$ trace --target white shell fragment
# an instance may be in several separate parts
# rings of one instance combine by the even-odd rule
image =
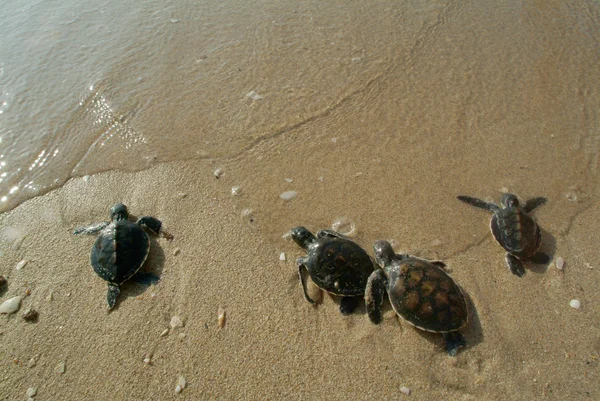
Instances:
[[[177,316],[173,316],[170,321],[170,326],[173,330],[174,329],[185,326],[184,325],[184,323],[181,318]]]
[[[400,392],[406,395],[410,395],[411,391],[411,389],[405,386],[404,386],[400,388]]]
[[[285,178],[285,181],[289,183],[292,183],[293,181],[293,179],[291,178]]]
[[[217,168],[214,172],[213,175],[214,173],[214,175],[217,179],[221,177],[224,173],[222,169],[221,168]]]
[[[218,312],[218,324],[219,328],[223,328],[225,326],[226,316],[226,311],[221,307],[219,307]]]
[[[152,363],[152,356],[151,354],[147,354],[143,360],[144,363],[148,364],[148,365]]]
[[[175,391],[177,394],[181,393],[182,389],[182,387],[178,384],[175,389]]]
[[[572,299],[569,303],[569,305],[573,308],[577,310],[580,310],[582,307],[582,305],[580,301],[576,299]]]
[[[17,296],[4,301],[0,306],[0,314],[10,314],[15,312],[19,310],[21,301],[22,301],[23,297],[24,296]]]
[[[170,329],[168,328],[164,330],[160,333],[160,337],[164,337],[164,336],[168,335]]]
[[[28,264],[28,260],[22,259],[24,260],[19,261],[16,266],[15,268],[16,270],[20,270]]]
[[[297,196],[297,192],[295,191],[287,191],[280,194],[280,198],[284,200],[284,201],[288,201],[293,199]]]
[[[178,379],[177,385],[176,386],[175,391],[177,394],[181,393],[184,388],[185,388],[187,383],[184,377],[182,376],[181,375]]]
[[[241,195],[241,187],[239,186],[234,186],[233,188],[232,186],[231,192],[232,196],[237,196]]]
[[[263,97],[253,90],[246,94],[246,97],[250,98],[253,100],[261,100]]]
[[[563,270],[564,266],[564,259],[562,257],[558,257],[556,260],[555,265],[558,270]]]
[[[173,256],[175,256],[179,254],[181,250],[180,248],[174,248],[172,252]]]
[[[279,259],[280,261],[284,261],[286,260],[286,256],[284,252],[283,251],[280,255]]]
[[[65,362],[62,362],[58,364],[55,369],[56,373],[60,374],[64,374],[66,369],[66,365]]]
[[[37,388],[33,387],[31,387],[27,389],[26,396],[29,398],[34,397],[37,393]]]

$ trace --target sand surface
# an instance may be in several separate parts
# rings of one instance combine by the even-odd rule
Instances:
[[[249,107],[266,107],[258,134],[228,119],[229,135],[211,138],[211,147],[223,142],[223,154],[163,162],[139,172],[109,171],[71,179],[63,186],[0,215],[0,272],[9,282],[0,292],[2,301],[29,292],[18,313],[0,317],[0,400],[26,399],[27,388],[37,387],[36,400],[129,399],[231,399],[600,400],[600,276],[599,232],[600,88],[599,45],[600,7],[594,2],[526,2],[494,8],[452,1],[422,12],[426,16],[406,35],[387,18],[404,15],[378,4],[373,21],[384,18],[389,35],[403,43],[371,65],[373,72],[357,78],[342,91],[328,92],[326,82],[321,82],[315,110],[279,107],[282,103],[269,103],[268,92]],[[398,319],[386,300],[383,324],[371,324],[362,305],[350,316],[341,316],[336,299],[325,294],[316,308],[304,300],[294,260],[305,253],[284,235],[290,228],[301,224],[316,232],[342,218],[356,225],[353,239],[370,251],[375,239],[390,239],[397,251],[443,260],[471,300],[471,323],[464,332],[468,344],[454,359],[443,352],[440,335],[421,333]],[[135,216],[152,215],[160,218],[176,239],[155,238],[145,268],[161,275],[160,282],[153,286],[125,285],[116,310],[106,313],[106,285],[89,266],[89,252],[95,238],[70,234],[75,227],[106,220],[110,206],[121,200]],[[456,201],[456,195],[469,195],[497,201],[505,190],[523,197],[546,196],[550,201],[534,213],[543,231],[543,251],[565,260],[565,269],[531,265],[522,279],[510,274],[504,262],[504,254],[488,230],[489,214]],[[221,115],[197,110],[191,127],[219,126]],[[164,135],[183,149],[187,141],[161,124]],[[40,312],[37,323],[24,322],[20,314],[30,307]],[[385,32],[375,31],[360,44],[367,52]],[[174,315],[185,323],[161,337]],[[179,395],[174,391],[181,375],[188,384]],[[225,327],[218,327],[218,309],[226,310]],[[278,195],[297,190],[296,198],[285,202]],[[178,104],[171,104],[162,112],[176,116]],[[568,306],[571,299],[581,300],[581,311]],[[358,18],[365,12],[358,7],[346,11]],[[22,258],[30,262],[19,271],[14,268]],[[404,385],[412,390],[408,397],[399,391]],[[224,172],[218,180],[212,173],[218,168]]]

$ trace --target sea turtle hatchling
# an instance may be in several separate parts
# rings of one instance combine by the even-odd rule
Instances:
[[[542,264],[548,263],[550,257],[544,253],[538,252],[541,246],[541,234],[539,226],[529,214],[548,201],[543,197],[536,197],[528,200],[523,207],[515,194],[505,193],[501,199],[501,206],[475,198],[467,196],[457,196],[458,199],[471,205],[493,213],[490,223],[490,229],[495,239],[507,252],[505,259],[510,271],[521,278],[525,274],[524,261],[531,261]]]
[[[387,292],[391,304],[396,314],[412,325],[422,330],[442,334],[446,344],[446,350],[450,355],[455,356],[459,348],[465,345],[465,341],[459,330],[465,327],[468,323],[468,310],[466,301],[462,290],[444,270],[445,264],[439,261],[430,261],[408,255],[395,254],[390,244],[386,241],[378,241],[374,243],[375,261],[384,269],[376,269],[368,279],[365,295],[366,310],[371,321],[376,324],[380,323],[382,319],[381,309],[384,293]]]
[[[340,312],[345,315],[351,314],[363,296],[369,275],[374,271],[374,264],[367,252],[354,242],[342,235],[332,230],[323,230],[314,235],[304,227],[296,227],[291,230],[291,236],[298,245],[307,251],[307,256],[297,259],[298,272],[306,300],[312,304],[316,304],[307,293],[307,271],[314,283],[321,289],[341,297],[340,304]]]
[[[143,283],[154,282],[158,281],[158,277],[153,274],[139,271],[149,254],[149,238],[144,229],[145,228],[156,234],[161,234],[170,241],[174,237],[162,228],[162,222],[153,217],[147,216],[139,218],[135,223],[129,220],[129,214],[126,205],[119,203],[111,208],[110,215],[111,221],[78,228],[74,230],[74,234],[93,234],[100,233],[92,249],[90,258],[91,264],[96,274],[108,283],[107,301],[109,310],[113,309],[120,291],[120,285],[131,278]]]

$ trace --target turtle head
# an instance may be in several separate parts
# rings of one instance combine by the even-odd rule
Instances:
[[[507,193],[502,196],[501,200],[501,204],[503,208],[510,207],[518,207],[520,206],[519,201],[516,195],[508,193]]]
[[[313,242],[316,238],[309,230],[301,226],[293,228],[290,232],[292,238],[296,244],[305,249],[307,248],[309,244]]]
[[[116,203],[111,209],[110,213],[110,217],[112,221],[124,220],[128,219],[129,215],[127,208],[124,204],[120,203]]]
[[[383,240],[379,240],[374,243],[373,247],[375,255],[375,259],[378,265],[384,267],[390,264],[394,260],[398,258],[395,253],[390,243]]]

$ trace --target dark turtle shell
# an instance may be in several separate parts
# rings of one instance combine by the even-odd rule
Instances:
[[[425,331],[444,333],[458,330],[468,324],[468,311],[466,301],[461,289],[444,270],[428,261],[412,257],[409,257],[386,269],[388,276],[388,286],[387,290],[391,304],[396,313],[409,323]]]
[[[539,227],[533,218],[527,214],[519,207],[507,207],[496,211],[491,220],[490,225],[491,232],[498,243],[509,253],[519,258],[528,258],[534,255],[539,249],[541,245],[541,232]]]
[[[365,250],[351,240],[338,237],[326,236],[317,239],[308,249],[308,254],[305,264],[312,280],[319,288],[336,295],[347,296],[360,296],[364,295],[367,282],[370,275],[374,270],[373,262]]]
[[[141,267],[145,261],[149,251],[149,237],[139,225],[127,220],[119,220],[110,224],[103,230],[93,246],[91,253],[91,263],[95,272],[102,278],[111,283],[119,285],[133,276]]]

